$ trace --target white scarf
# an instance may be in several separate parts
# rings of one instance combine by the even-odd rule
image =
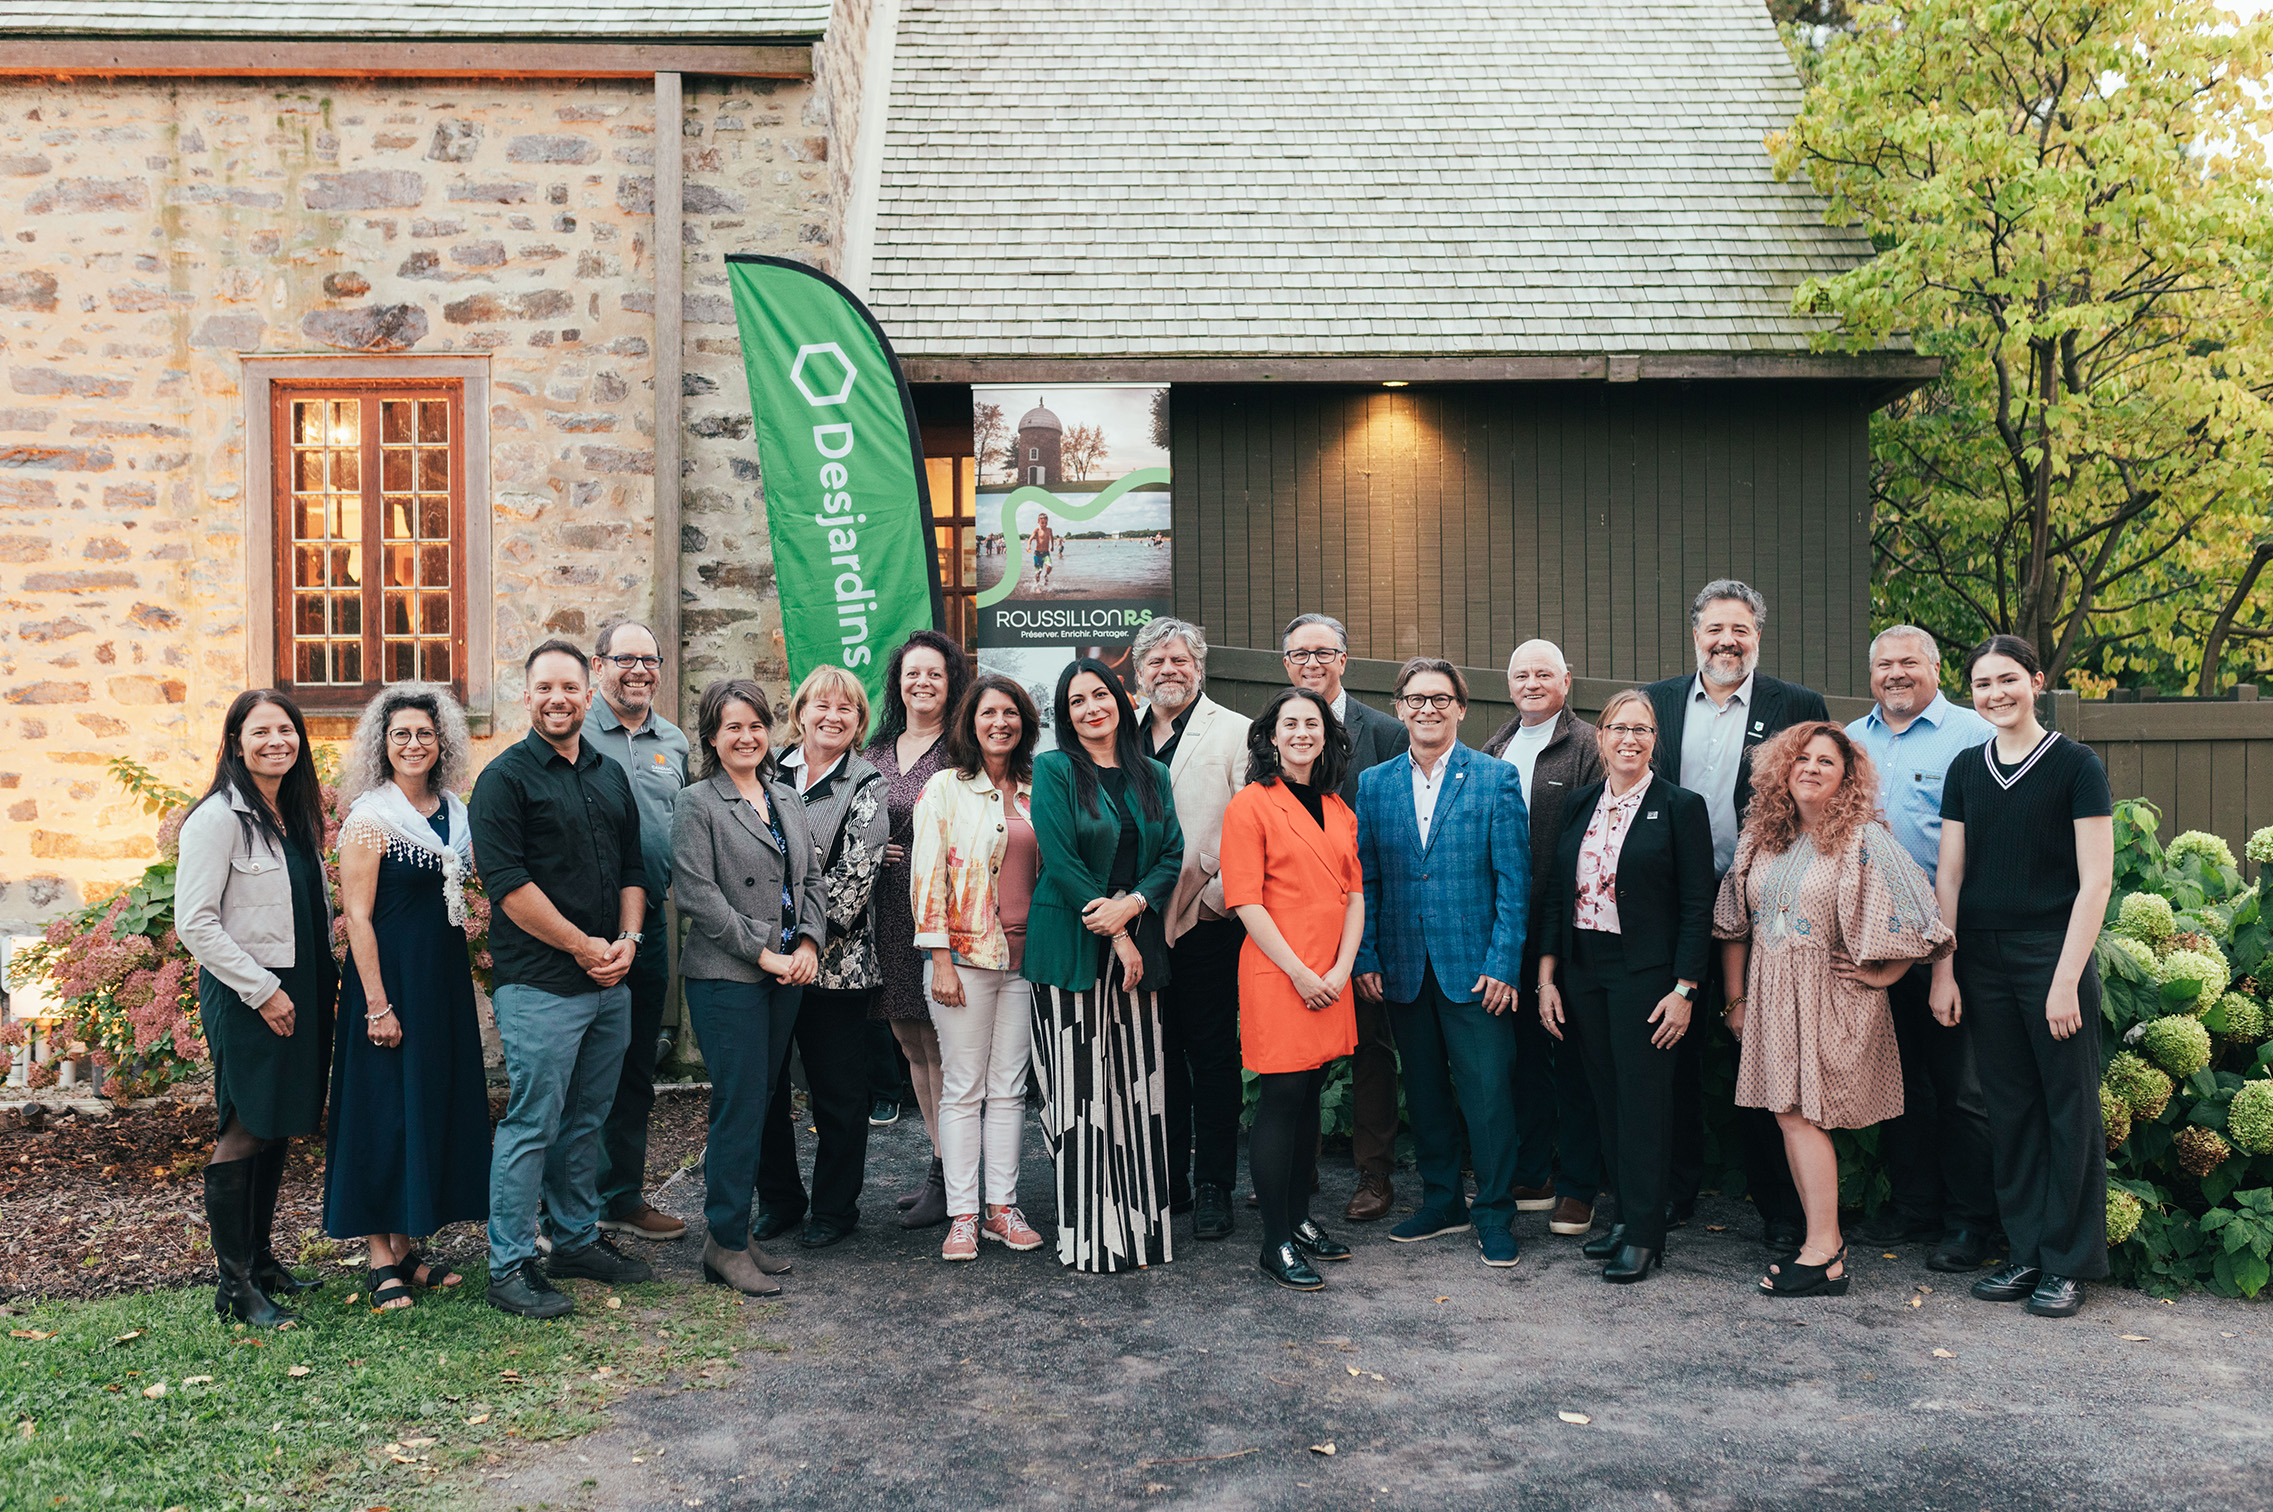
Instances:
[[[439,869],[443,877],[443,895],[450,922],[461,929],[467,921],[463,884],[473,865],[466,805],[454,794],[446,792],[441,796],[448,816],[449,842],[438,838],[428,817],[419,813],[398,785],[389,781],[356,797],[341,831],[341,842],[354,841],[412,865]]]

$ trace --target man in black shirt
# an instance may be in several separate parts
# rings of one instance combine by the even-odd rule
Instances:
[[[652,1279],[652,1268],[620,1253],[597,1234],[599,1140],[628,1046],[630,1003],[626,979],[641,941],[646,879],[638,811],[625,772],[581,737],[592,694],[588,664],[576,646],[550,639],[526,658],[524,704],[531,716],[531,733],[481,772],[469,808],[475,862],[492,905],[493,1004],[511,1083],[509,1108],[494,1137],[491,1187],[489,1300],[501,1310],[547,1318],[573,1310],[535,1264],[538,1199],[542,1195],[553,1248],[548,1272],[624,1284]]]

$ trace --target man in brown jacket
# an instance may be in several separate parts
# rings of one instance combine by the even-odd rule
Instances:
[[[1548,1035],[1539,1018],[1536,986],[1542,903],[1554,881],[1556,851],[1565,820],[1585,824],[1587,815],[1565,815],[1564,799],[1605,775],[1594,727],[1567,708],[1573,677],[1558,646],[1536,638],[1515,648],[1507,672],[1510,698],[1518,712],[1486,744],[1483,751],[1518,768],[1530,817],[1532,899],[1516,1020],[1517,1048],[1511,1088],[1520,1134],[1514,1196],[1519,1211],[1551,1211],[1550,1231],[1564,1236],[1587,1234],[1602,1174],[1596,1110],[1577,1049]]]

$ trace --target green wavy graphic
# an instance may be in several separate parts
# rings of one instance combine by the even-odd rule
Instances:
[[[1004,497],[1000,527],[1007,543],[1019,541],[1015,517],[1021,504],[1034,501],[1058,519],[1078,524],[1095,518],[1135,487],[1170,482],[1170,469],[1152,466],[1131,472],[1100,493],[1087,504],[1071,503],[1041,487],[1023,484]],[[975,597],[974,603],[981,608],[1001,602],[1013,593],[1030,565],[1026,551],[1014,550],[1011,559],[1017,570],[1007,571],[1001,580]]]

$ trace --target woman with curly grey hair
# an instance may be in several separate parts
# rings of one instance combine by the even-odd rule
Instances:
[[[371,1305],[388,1311],[413,1305],[412,1288],[456,1288],[462,1280],[445,1262],[421,1254],[414,1241],[452,1223],[487,1216],[490,1133],[468,939],[467,885],[474,877],[467,808],[452,788],[469,774],[468,732],[464,716],[447,687],[403,682],[384,688],[363,713],[343,767],[342,794],[353,802],[339,836],[341,894],[349,951],[335,1044],[324,1227],[333,1238],[365,1237]]]

